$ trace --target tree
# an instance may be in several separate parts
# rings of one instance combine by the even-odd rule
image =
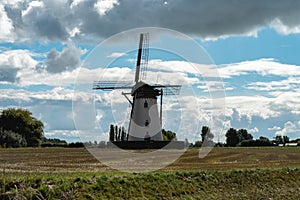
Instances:
[[[255,147],[264,146],[273,146],[273,143],[267,139],[262,139],[261,137],[260,139],[252,140],[243,140],[240,144],[241,147],[252,147],[257,146]]]
[[[5,147],[26,147],[27,145],[25,138],[21,136],[21,135],[11,131],[6,131],[6,130],[4,131],[0,131],[0,146]]]
[[[279,144],[283,144],[284,143],[283,139],[281,135],[277,135],[275,138],[274,142],[278,145]]]
[[[64,140],[59,139],[55,138],[51,139],[52,138],[47,138],[43,137],[41,146],[44,147],[67,147],[68,145],[68,143]]]
[[[195,141],[194,145],[192,146],[195,147],[201,147],[202,145],[202,141]]]
[[[121,127],[119,127],[118,130],[118,134],[117,141],[121,141]]]
[[[168,130],[167,132],[165,129],[162,129],[163,140],[166,141],[177,140],[176,135],[177,134],[173,132]]]
[[[239,129],[237,133],[240,139],[240,142],[246,140],[252,140],[253,138],[253,136],[252,135],[248,133],[246,129]]]
[[[110,126],[109,137],[109,141],[112,142],[114,141],[114,127],[112,123]]]
[[[202,143],[203,143],[205,139],[209,141],[212,141],[214,137],[214,136],[211,132],[209,127],[207,126],[202,126],[201,136],[202,138]]]
[[[118,141],[118,127],[119,126],[115,125],[114,134],[114,141]]]
[[[0,116],[0,129],[3,131],[10,131],[20,135],[26,140],[27,146],[31,147],[35,147],[40,146],[43,136],[43,128],[44,126],[42,122],[33,117],[32,118],[32,113],[25,109],[8,108],[10,109],[3,110]]]
[[[289,142],[289,137],[287,136],[283,136],[283,143],[285,144]]]
[[[121,135],[121,141],[126,141],[126,132],[124,127],[122,125],[121,130],[122,128]]]
[[[238,133],[237,133],[236,129],[232,128],[230,128],[226,133],[226,144],[229,146],[235,147],[239,142],[240,141]]]

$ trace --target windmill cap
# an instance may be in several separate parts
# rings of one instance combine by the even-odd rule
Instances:
[[[133,86],[131,91],[131,95],[134,94],[135,91],[141,87],[145,85],[149,85],[145,83],[146,82],[140,81],[138,82]]]

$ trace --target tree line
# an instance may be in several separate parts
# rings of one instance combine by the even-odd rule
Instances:
[[[222,142],[215,143],[213,140],[214,136],[211,132],[209,127],[208,126],[204,126],[202,127],[201,136],[201,141],[197,141],[193,144],[189,144],[191,145],[189,146],[198,147],[202,146],[204,139],[209,145],[210,146],[219,146],[236,147],[238,146],[243,147],[247,147],[268,146],[273,146],[284,145],[287,143],[297,143],[299,147],[300,145],[300,139],[290,140],[288,136],[277,135],[272,139],[266,138],[268,137],[261,136],[257,139],[254,140],[252,134],[248,133],[249,132],[245,129],[241,129],[237,130],[233,128],[228,129],[225,135],[226,139],[226,143],[220,143]]]

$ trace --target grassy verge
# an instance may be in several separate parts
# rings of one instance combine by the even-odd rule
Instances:
[[[137,174],[117,172],[87,172],[65,173],[9,173],[4,177],[0,178],[0,184],[3,191],[1,192],[0,199],[10,199],[14,198],[19,199],[299,199],[300,195],[300,169],[296,168],[292,169],[288,168],[283,169],[259,170],[206,171],[199,170],[195,171],[174,171],[154,172],[142,174]]]

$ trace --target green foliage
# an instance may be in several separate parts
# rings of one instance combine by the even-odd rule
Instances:
[[[253,138],[253,136],[252,135],[248,133],[246,129],[239,129],[237,132],[238,135],[240,139],[240,143],[241,142],[245,140],[252,140]]]
[[[69,143],[68,147],[73,148],[83,148],[84,147],[84,143],[80,142],[74,142],[76,143],[71,142],[73,143]]]
[[[164,142],[165,141],[177,140],[176,135],[177,134],[173,132],[168,130],[167,131],[164,129],[162,129],[162,134]]]
[[[10,131],[20,135],[21,137],[25,138],[28,147],[36,147],[40,146],[43,135],[43,128],[44,126],[42,122],[33,117],[32,118],[32,113],[27,110],[23,109],[9,108],[10,109],[3,110],[0,116],[0,129],[3,131]]]
[[[112,123],[110,126],[109,137],[109,141],[113,142],[114,140],[114,127]]]
[[[245,146],[249,145],[252,146],[256,146],[256,144],[260,144],[260,142],[257,142],[253,141],[253,137],[252,135],[248,133],[246,129],[240,129],[237,131],[236,129],[232,128],[230,128],[227,132],[225,136],[226,136],[226,145],[229,146],[233,147],[238,146]]]
[[[41,146],[44,147],[67,147],[68,145],[68,143],[64,140],[56,139],[58,138],[51,139],[43,137]]]
[[[226,132],[226,143],[228,146],[235,147],[240,141],[239,135],[238,134],[236,130],[237,129],[231,128]]]
[[[243,140],[240,144],[241,147],[252,147],[267,146],[274,146],[272,142],[270,140],[266,139],[259,139],[255,140]]]
[[[128,139],[127,136],[125,129],[123,126],[119,127],[116,125],[111,124],[110,126],[109,135],[109,141],[113,142],[114,141],[126,141]]]
[[[116,199],[178,199],[299,199],[300,170],[296,168],[288,168],[284,169],[270,170],[264,169],[249,170],[207,171],[199,170],[195,171],[183,170],[170,172],[166,171],[137,174],[124,173],[121,175],[117,172],[113,173],[97,172],[81,173],[75,172],[71,173],[28,174],[24,175],[16,174],[12,174],[6,178],[5,186],[6,191],[0,194],[0,199],[50,199]],[[3,183],[3,179],[0,175],[0,184]]]
[[[279,144],[284,144],[289,142],[289,138],[290,137],[286,136],[277,135],[275,138],[274,142],[278,145]]]
[[[22,135],[16,133],[11,131],[9,131],[3,130],[5,131],[0,131],[0,146],[5,147],[26,147],[27,145],[27,143],[24,137],[22,137]]]

